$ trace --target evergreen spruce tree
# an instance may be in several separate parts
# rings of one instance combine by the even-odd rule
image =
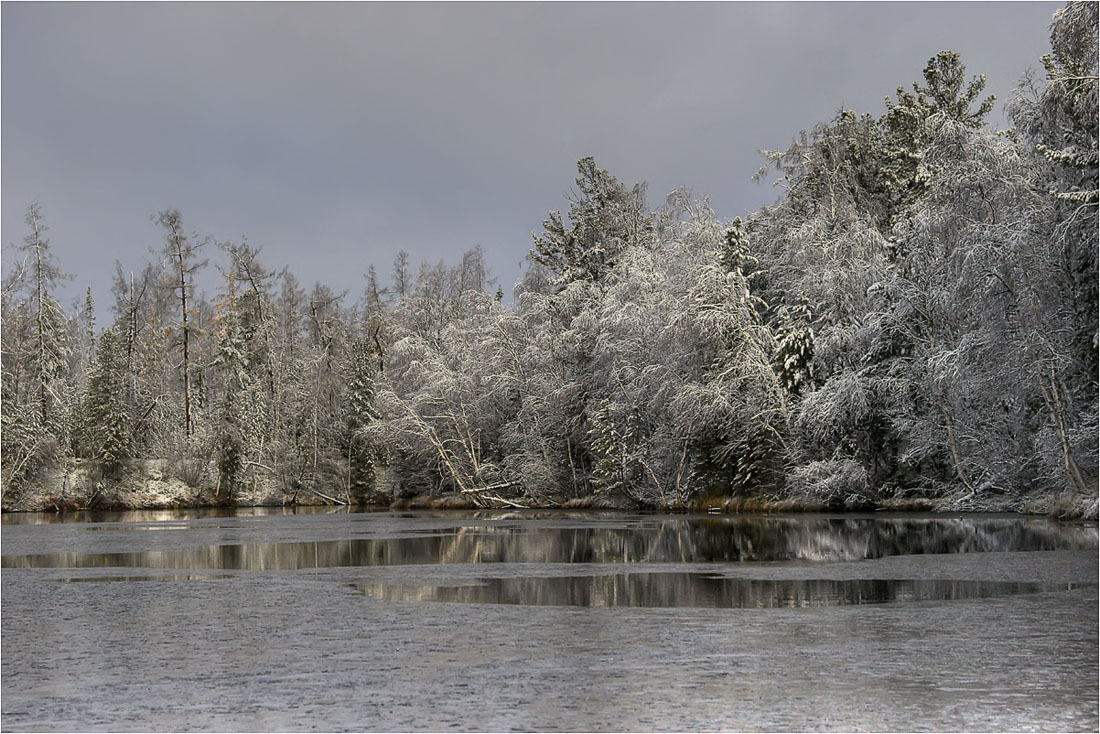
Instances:
[[[1073,379],[1083,400],[1096,401],[1100,351],[1098,279],[1098,229],[1097,206],[1100,201],[1100,113],[1098,109],[1098,73],[1100,25],[1100,5],[1094,2],[1071,2],[1055,13],[1050,34],[1051,52],[1041,57],[1047,83],[1040,89],[1028,78],[1017,90],[1008,112],[1025,142],[1051,164],[1047,170],[1035,170],[1035,185],[1049,192],[1057,201],[1059,224],[1054,234],[1067,262],[1073,296],[1075,343],[1079,371]]]
[[[888,190],[892,191],[891,202],[894,216],[900,214],[926,191],[932,174],[926,163],[925,154],[935,132],[936,125],[949,120],[970,129],[979,129],[993,108],[995,95],[980,99],[986,83],[984,74],[974,77],[967,84],[965,76],[966,69],[958,52],[942,51],[929,60],[923,71],[925,84],[913,83],[913,93],[899,86],[896,101],[886,98],[887,113],[880,119],[885,133],[884,176]]]
[[[534,236],[535,246],[530,255],[533,261],[549,268],[555,275],[555,282],[560,285],[579,279],[597,282],[607,273],[624,249],[633,244],[640,244],[654,231],[652,216],[647,210],[644,184],[637,184],[629,190],[606,170],[599,169],[591,156],[580,160],[577,166],[579,175],[576,182],[581,194],[571,201],[568,225],[559,211],[553,211],[543,223],[544,234]]]
[[[39,205],[31,204],[25,218],[30,231],[18,250],[24,258],[4,288],[3,358],[3,428],[0,432],[4,459],[3,491],[18,490],[55,463],[71,444],[65,437],[70,425],[65,412],[66,380],[71,349],[68,318],[51,293],[65,277],[52,253]],[[13,303],[11,299],[17,295],[23,296]]]
[[[83,443],[88,449],[89,455],[104,476],[117,476],[125,466],[130,457],[130,424],[125,395],[125,358],[118,334],[114,329],[105,329],[99,338],[95,365],[90,375],[83,413],[84,417]]]
[[[792,310],[781,306],[778,312],[777,343],[776,352],[773,358],[773,368],[787,392],[797,396],[804,388],[812,387],[813,373],[814,332],[810,325],[810,312],[808,302],[803,297]]]
[[[49,242],[44,235],[46,228],[42,221],[40,207],[33,203],[27,212],[26,221],[31,230],[21,250],[28,254],[30,300],[34,321],[34,344],[32,354],[34,397],[41,429],[60,439],[62,428],[59,411],[59,383],[65,374],[65,362],[70,349],[67,338],[67,319],[60,305],[51,295],[51,290],[64,278],[50,250]]]
[[[370,343],[359,338],[350,344],[346,378],[347,416],[346,425],[346,435],[348,470],[348,491],[358,501],[367,500],[374,489],[374,451],[366,430],[377,417],[374,407],[375,381],[375,365],[378,358],[373,352]]]

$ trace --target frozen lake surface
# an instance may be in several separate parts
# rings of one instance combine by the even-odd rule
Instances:
[[[2,729],[7,730],[862,730],[1098,730],[1098,525],[996,515],[671,516],[618,513],[494,512],[360,513],[247,509],[238,510],[4,516],[2,540]]]

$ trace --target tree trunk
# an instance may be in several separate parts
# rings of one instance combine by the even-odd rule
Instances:
[[[185,435],[190,437],[192,432],[190,405],[189,352],[189,336],[186,283],[186,272],[181,239],[179,233],[174,233],[174,241],[177,253],[179,282],[182,318],[183,374],[185,421]]]
[[[1058,385],[1059,381],[1053,367],[1049,367],[1049,375],[1040,378],[1040,387],[1044,400],[1051,414],[1061,446],[1066,474],[1075,497],[1087,490],[1085,483],[1073,454],[1069,438],[1069,432],[1065,416],[1065,408]]]
[[[953,421],[945,406],[941,402],[939,406],[941,413],[944,418],[948,436],[948,444],[953,460],[954,465],[957,475],[962,483],[973,495],[976,491],[964,468],[960,449]]]
[[[34,247],[36,263],[37,309],[36,317],[37,335],[37,359],[39,402],[40,417],[44,426],[48,420],[48,409],[46,361],[44,300],[45,296],[44,276],[42,262],[42,244],[39,223],[37,215],[32,211],[31,218],[34,234]]]

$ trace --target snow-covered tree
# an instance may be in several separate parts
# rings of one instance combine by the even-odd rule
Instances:
[[[895,215],[902,213],[924,193],[931,174],[925,154],[937,126],[945,121],[952,121],[970,129],[980,128],[994,105],[995,95],[981,98],[986,82],[983,74],[966,81],[966,70],[959,53],[952,51],[942,51],[929,60],[923,71],[924,85],[913,82],[913,93],[900,86],[897,91],[897,100],[886,99],[887,113],[881,118],[885,136],[883,176],[885,186],[890,193],[890,201]]]
[[[531,254],[532,260],[551,269],[559,286],[579,278],[598,282],[626,248],[647,238],[652,233],[653,225],[646,201],[645,186],[638,184],[629,189],[606,171],[598,168],[593,157],[580,159],[577,166],[579,175],[575,182],[580,192],[571,201],[568,224],[559,211],[552,211],[543,223],[544,232],[534,237],[535,246]]]
[[[18,266],[4,285],[3,356],[3,418],[4,488],[17,488],[56,461],[66,448],[66,430],[69,425],[65,412],[66,381],[70,351],[69,320],[52,294],[64,276],[52,252],[39,206],[33,203],[27,210],[26,222],[30,231],[17,251],[21,256]]]
[[[375,486],[375,450],[367,430],[377,416],[374,406],[375,382],[379,355],[374,351],[372,343],[362,339],[355,339],[350,345],[345,369],[347,402],[346,411],[347,478],[348,490],[356,501],[372,499]]]
[[[168,276],[165,281],[165,287],[173,293],[179,302],[179,329],[182,358],[181,366],[182,384],[183,421],[186,436],[192,435],[191,384],[191,360],[190,345],[193,327],[188,323],[192,312],[187,303],[193,302],[193,275],[207,264],[206,260],[198,261],[198,253],[205,242],[194,242],[195,238],[184,233],[181,213],[173,208],[161,212],[155,216],[155,221],[165,232],[166,242],[163,250]]]
[[[105,329],[99,337],[95,365],[90,374],[83,413],[84,422],[82,443],[87,446],[88,453],[103,475],[108,477],[116,475],[123,469],[131,456],[130,435],[131,421],[125,395],[125,357],[123,345],[115,329]]]
[[[1028,77],[1018,88],[1009,109],[1014,124],[1027,143],[1050,164],[1046,167],[1034,166],[1033,185],[1047,191],[1058,200],[1058,224],[1051,234],[1072,275],[1073,309],[1075,324],[1075,353],[1081,372],[1072,378],[1076,386],[1087,393],[1096,383],[1098,348],[1098,232],[1097,206],[1100,199],[1098,131],[1098,28],[1100,12],[1095,2],[1071,2],[1054,14],[1050,37],[1052,51],[1041,58],[1047,77],[1043,85]],[[1083,396],[1087,399],[1096,397],[1094,392]]]

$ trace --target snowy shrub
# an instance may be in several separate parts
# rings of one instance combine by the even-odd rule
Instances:
[[[851,459],[836,459],[824,461],[816,461],[796,469],[787,477],[787,491],[794,496],[819,500],[831,508],[840,509],[857,509],[868,504],[873,496],[869,486],[866,470],[857,462]]]

